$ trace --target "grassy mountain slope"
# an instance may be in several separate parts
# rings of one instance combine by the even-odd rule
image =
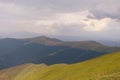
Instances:
[[[26,66],[31,68],[23,68],[25,69],[23,70],[19,69],[19,67],[14,67],[11,71],[11,67],[10,69],[2,70],[0,73],[0,80],[120,80],[120,52],[115,52],[117,53],[106,54],[108,55],[101,56],[97,58],[83,62],[75,64],[68,65],[64,64],[58,64],[50,66],[45,66],[45,64],[42,68],[41,65],[32,65],[34,66],[30,67],[30,65],[28,65]],[[6,79],[7,76],[9,76],[14,73],[12,70],[14,70],[15,71],[20,73],[18,73],[10,79]],[[4,73],[8,73],[5,78],[3,78],[3,74],[6,74]]]
[[[81,41],[75,42],[77,41],[69,42],[65,42],[54,38],[50,38],[45,36],[41,36],[39,37],[23,39],[14,39],[8,38],[4,39],[0,39],[0,69],[3,69],[18,65],[26,63],[35,63],[39,64],[44,63],[50,65],[54,64],[63,63],[70,64],[79,62],[94,58],[110,52],[113,52],[120,51],[120,47],[112,47],[106,46],[95,41]]]
[[[34,68],[39,70],[45,67],[47,66],[43,64],[38,65],[32,64],[22,64],[24,65],[15,66],[17,67],[12,67],[8,69],[2,70],[0,72],[0,80],[14,80],[14,77],[18,75],[23,72],[25,73],[29,71],[33,71]],[[39,66],[39,69],[38,68]],[[23,74],[22,73],[22,75],[23,75]]]

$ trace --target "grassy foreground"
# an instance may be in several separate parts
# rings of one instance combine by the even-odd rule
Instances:
[[[39,64],[27,64],[10,68],[5,70],[1,70],[0,73],[0,80],[120,80],[120,52],[115,52],[117,53],[113,53],[102,56],[94,59],[79,63],[75,64],[68,65],[66,64],[58,64],[50,66],[47,66],[43,64],[37,65]]]

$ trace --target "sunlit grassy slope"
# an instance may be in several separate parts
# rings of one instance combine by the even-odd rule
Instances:
[[[19,66],[17,67],[18,66],[9,69],[3,70],[0,73],[0,80],[120,80],[120,52],[115,52],[117,53],[113,53],[102,56],[94,59],[79,63],[75,64],[68,65],[64,64],[58,64],[50,66],[47,66],[43,64],[37,65],[31,64]]]

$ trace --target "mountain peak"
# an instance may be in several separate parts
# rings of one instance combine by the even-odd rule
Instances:
[[[44,36],[40,36],[34,38],[49,38],[49,37],[42,35]]]
[[[62,42],[62,41],[55,38],[51,38],[46,36],[38,36],[40,37],[31,38],[23,39],[26,41],[30,43],[38,43],[46,45],[50,45],[48,46],[52,45],[55,45],[61,42]]]

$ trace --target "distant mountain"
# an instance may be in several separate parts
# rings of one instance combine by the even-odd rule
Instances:
[[[95,41],[82,41],[74,42],[76,41],[70,42],[65,42],[54,38],[50,38],[45,36],[41,36],[39,37],[32,38],[20,39],[12,39],[10,38],[0,39],[0,69],[2,69],[18,65],[26,63],[36,63],[38,64],[43,63],[49,65],[61,63],[65,63],[70,64],[79,62],[91,59],[96,57],[107,53],[116,51],[120,51],[120,47],[112,47],[106,46]]]
[[[112,53],[98,57],[97,58],[86,61],[79,63],[73,64],[67,65],[69,64],[57,64],[49,66],[48,66],[44,64],[36,64],[38,65],[32,64],[26,64],[19,66],[18,66],[3,70],[0,71],[0,80],[120,80],[120,52],[116,52],[118,53]]]
[[[62,42],[62,41],[55,38],[51,38],[44,36],[39,36],[41,37],[30,38],[22,39],[28,43],[26,44],[33,43],[38,43],[46,45],[55,45],[61,42]]]
[[[72,42],[68,41],[67,42],[63,42],[59,44],[62,45],[70,46],[75,48],[79,48],[88,49],[86,48],[94,50],[98,48],[106,47],[108,47],[104,45],[95,41],[70,41]]]
[[[106,40],[108,41],[101,41],[103,40],[99,41],[99,42],[108,46],[113,46],[120,47],[120,41],[110,41]]]

